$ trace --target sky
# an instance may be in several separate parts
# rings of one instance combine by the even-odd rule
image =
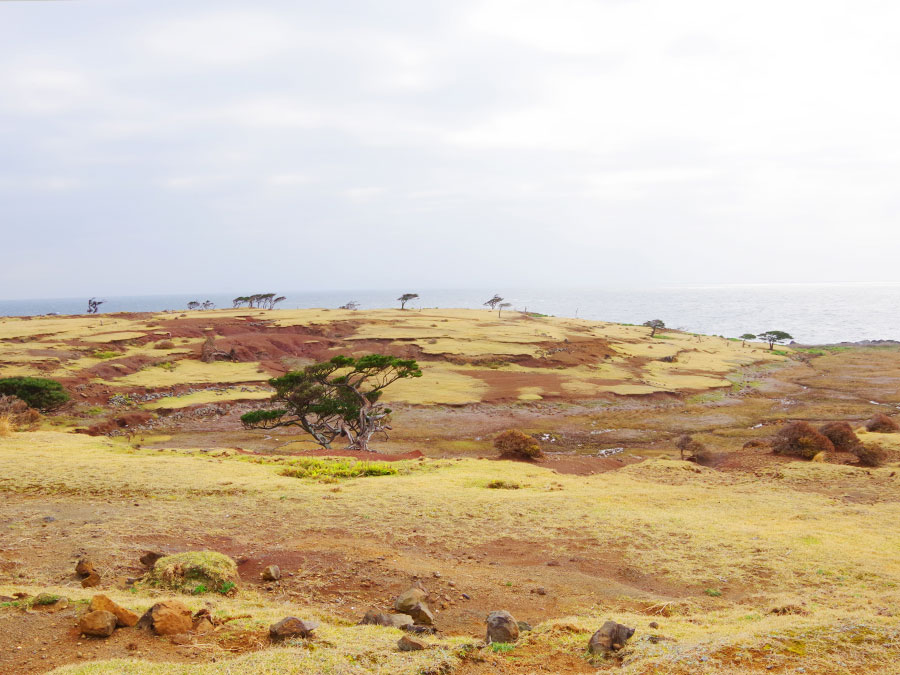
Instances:
[[[894,0],[678,0],[329,0],[190,0],[0,0],[0,298],[241,291],[265,287],[300,290],[623,286],[628,284],[853,281],[900,281],[895,258],[900,238],[900,40],[900,4]]]

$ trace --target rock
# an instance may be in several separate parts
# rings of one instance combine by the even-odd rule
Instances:
[[[91,560],[86,558],[83,558],[78,561],[75,568],[76,574],[82,577],[87,577],[95,572],[94,566]]]
[[[533,588],[532,593],[543,596],[547,594],[546,588],[542,587],[538,587],[534,589]]]
[[[649,623],[649,628],[653,629],[657,629],[659,628],[659,624],[655,621],[653,621]]]
[[[398,641],[398,647],[400,651],[418,651],[427,649],[428,645],[422,641],[404,634]]]
[[[191,636],[186,633],[181,633],[171,636],[170,640],[173,644],[180,645],[186,645],[192,642]]]
[[[266,567],[262,573],[262,579],[265,581],[276,581],[282,578],[280,567],[276,565],[271,565]]]
[[[117,622],[116,616],[110,612],[102,610],[91,611],[81,617],[79,621],[79,631],[85,635],[99,637],[109,637],[114,632]]]
[[[432,612],[426,603],[420,602],[404,613],[410,616],[415,624],[430,626],[434,624],[434,617]]]
[[[139,616],[135,613],[127,609],[120,606],[104,595],[98,594],[92,598],[89,608],[90,611],[107,611],[115,615],[117,619],[117,625],[120,627],[132,627],[136,625],[139,620]]]
[[[399,612],[409,614],[411,609],[416,605],[423,601],[427,598],[427,594],[422,588],[414,587],[409,589],[396,598],[394,605],[395,610]]]
[[[410,615],[399,613],[381,613],[373,609],[367,612],[359,624],[364,625],[377,625],[398,628],[413,625],[414,621]]]
[[[626,626],[612,621],[606,621],[599,630],[594,633],[590,639],[588,647],[589,652],[594,654],[620,650],[634,633],[635,629]]]
[[[193,627],[193,632],[196,634],[205,634],[213,631],[215,627],[210,618],[205,616],[194,622]]]
[[[154,605],[141,617],[137,624],[138,628],[151,628],[157,635],[176,635],[190,631],[193,625],[191,612],[187,607],[177,600],[167,600]]]
[[[94,587],[99,586],[101,582],[101,578],[99,574],[95,572],[91,572],[88,576],[82,579],[81,584],[83,588],[90,588]]]
[[[522,621],[518,621],[517,624],[520,632],[527,632],[533,630],[532,626],[528,622]]]
[[[139,559],[142,565],[146,567],[151,568],[155,565],[156,561],[165,556],[165,554],[159,552],[151,551],[146,551]]]
[[[429,634],[433,635],[437,633],[437,629],[433,626],[417,625],[411,623],[402,626],[401,629],[405,632],[418,635]],[[400,616],[406,616],[405,614]]]
[[[486,620],[487,626],[486,643],[506,643],[515,642],[519,636],[519,628],[517,623],[511,614],[506,611],[494,611],[488,615]]]
[[[316,621],[306,621],[293,617],[287,617],[270,626],[270,636],[272,640],[279,640],[291,637],[296,637],[309,638],[314,630],[320,623]]]
[[[69,605],[69,601],[67,598],[54,595],[47,593],[41,593],[34,597],[30,604],[30,610],[35,611],[49,612],[51,613],[66,609]],[[14,599],[10,598],[5,601],[11,601]]]

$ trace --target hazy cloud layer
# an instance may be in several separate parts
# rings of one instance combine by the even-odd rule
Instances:
[[[900,70],[900,4],[883,0],[728,3],[711,0],[404,1],[374,2],[72,0],[68,2],[0,2],[0,217],[4,263],[0,268],[0,297],[232,290],[261,286],[286,289],[324,288],[573,285],[667,281],[898,280],[893,257],[899,241],[900,132],[896,75]]]

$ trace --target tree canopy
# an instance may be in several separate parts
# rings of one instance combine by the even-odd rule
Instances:
[[[654,337],[657,331],[665,329],[665,323],[659,319],[654,319],[656,320],[651,320],[644,323],[643,326],[651,328],[651,332],[650,337]]]
[[[492,310],[497,307],[495,306],[503,301],[505,299],[495,293],[494,296],[482,304],[489,307]]]
[[[271,400],[276,407],[259,409],[242,415],[241,422],[245,427],[267,429],[286,426],[298,426],[308,433],[323,447],[330,448],[332,442],[343,435],[347,440],[349,449],[368,450],[369,441],[374,435],[390,429],[390,410],[378,401],[384,389],[399,379],[422,376],[418,362],[385,355],[371,354],[358,358],[337,356],[328,361],[315,364],[270,380],[269,384],[277,390]]]
[[[768,343],[771,351],[774,347],[774,344],[783,342],[787,340],[793,339],[793,336],[786,332],[777,330],[771,330],[759,334],[755,337]]]
[[[406,303],[413,299],[420,297],[415,293],[405,293],[396,299],[401,303],[401,309],[405,309]]]

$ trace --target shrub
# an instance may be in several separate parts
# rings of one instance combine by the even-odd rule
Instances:
[[[498,479],[489,482],[486,487],[492,489],[520,489],[521,486],[517,483]]]
[[[887,453],[879,444],[874,444],[864,445],[860,444],[854,450],[860,465],[870,467],[878,467],[884,464],[887,458]]]
[[[782,428],[775,437],[773,444],[773,453],[796,456],[807,459],[811,459],[820,452],[833,452],[835,448],[832,442],[825,436],[817,431],[807,422],[794,422]]]
[[[174,343],[170,340],[163,340],[158,342],[154,345],[154,349],[163,350],[168,349],[172,349],[175,347]]]
[[[16,430],[34,430],[40,422],[40,414],[35,410],[31,408],[22,400],[14,396],[6,396],[0,395],[0,436],[5,436]]]
[[[883,433],[893,433],[900,430],[900,426],[891,418],[881,413],[878,413],[868,420],[865,425],[866,430],[870,432]]]
[[[834,446],[835,450],[842,452],[853,452],[856,447],[860,445],[860,441],[850,425],[846,422],[831,422],[820,427],[819,432],[830,440]]]
[[[676,441],[675,445],[680,451],[681,460],[694,461],[701,464],[710,460],[710,454],[702,443],[695,440],[688,434],[684,434]]]
[[[219,591],[229,583],[231,589],[239,578],[236,563],[226,555],[212,551],[195,551],[181,553],[163,557],[157,560],[149,574],[149,579],[152,583],[187,593],[195,593],[198,588]]]
[[[121,356],[120,352],[109,350],[98,350],[93,352],[92,357],[100,359],[108,359],[115,358]]]
[[[498,435],[493,442],[494,447],[503,455],[514,456],[529,459],[535,459],[543,456],[539,443],[535,439],[520,431],[516,430],[507,430]]]
[[[327,482],[338,479],[344,479],[373,476],[395,475],[399,473],[399,469],[388,462],[377,462],[359,461],[352,459],[302,458],[292,461],[290,466],[286,467],[280,471],[280,475],[289,477],[306,478]]]
[[[0,395],[14,396],[25,402],[29,407],[44,411],[54,409],[59,407],[69,400],[69,396],[58,381],[49,379],[30,377],[12,377],[0,379]]]

